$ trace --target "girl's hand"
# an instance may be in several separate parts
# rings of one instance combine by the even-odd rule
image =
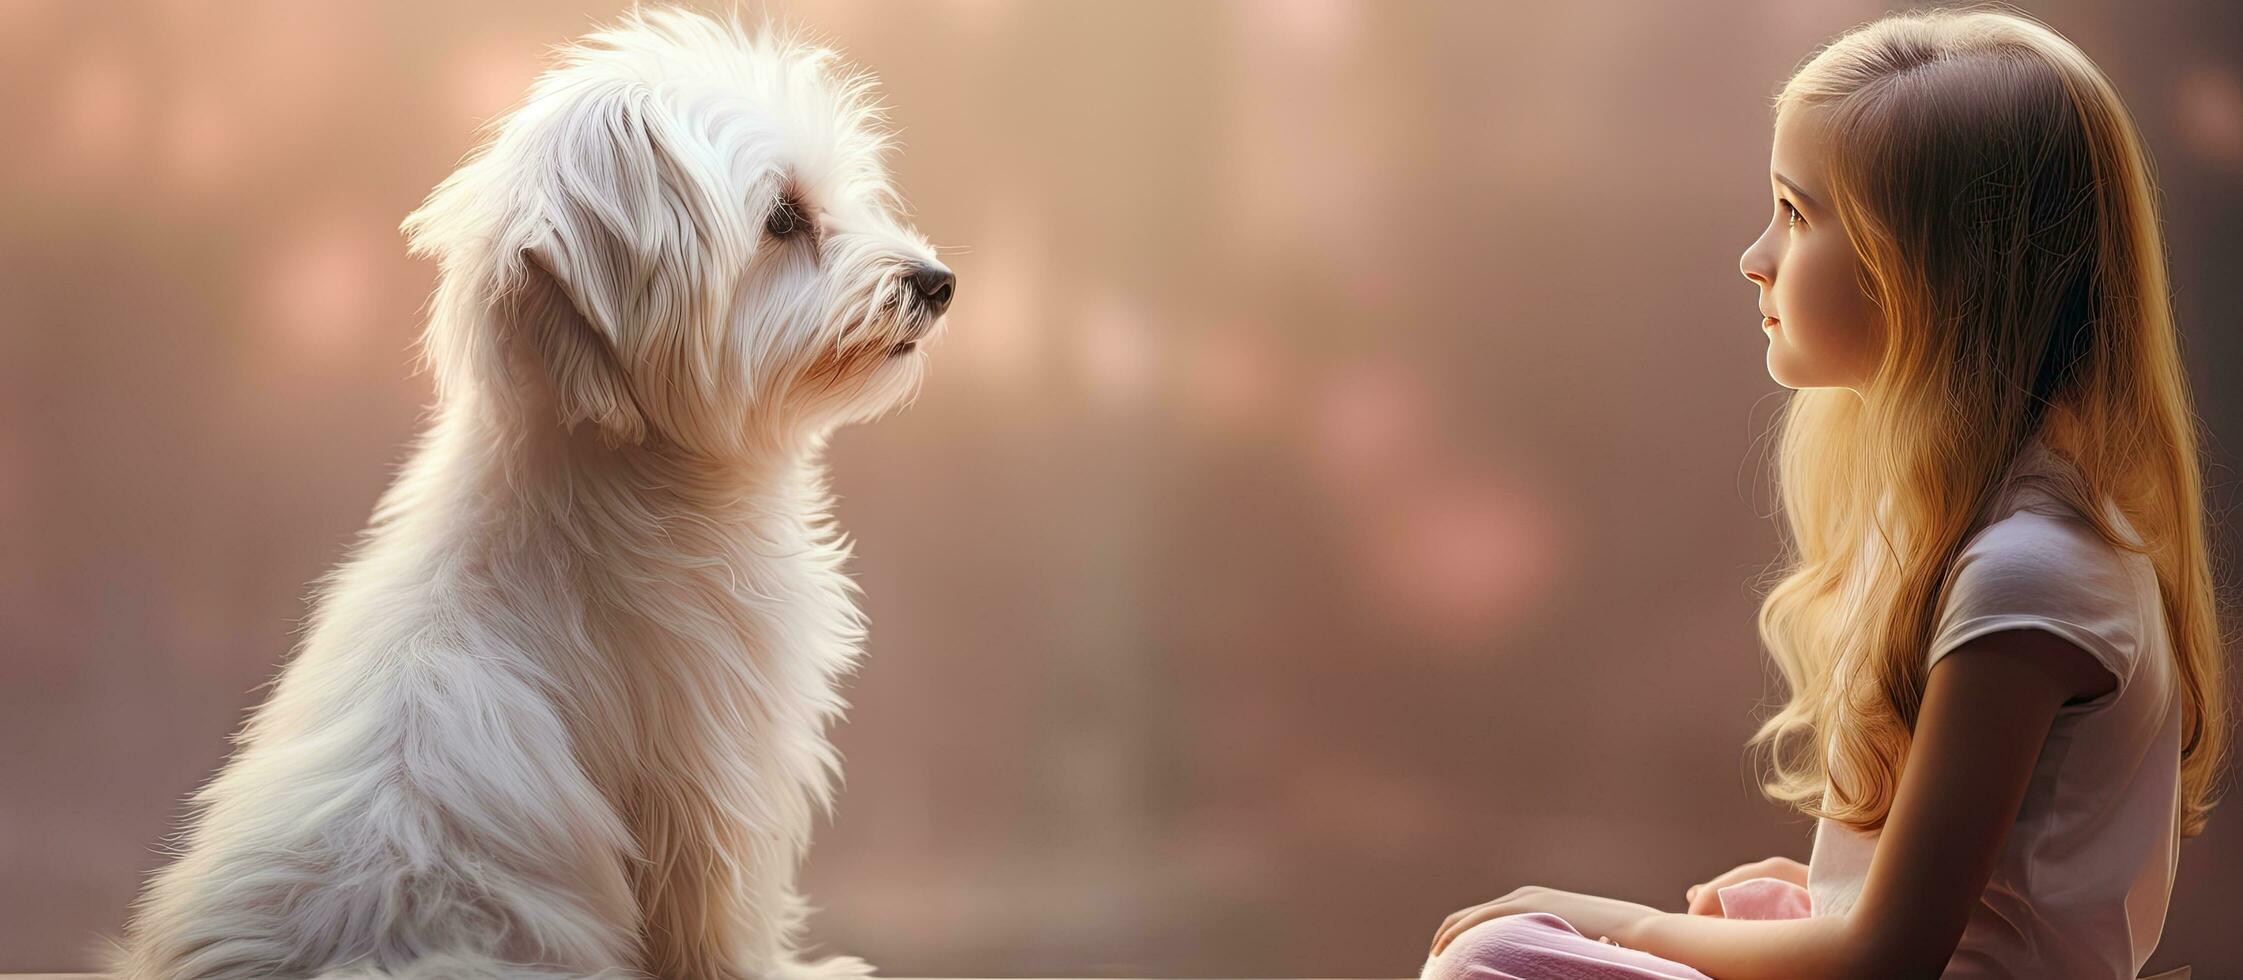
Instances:
[[[1761,861],[1740,865],[1706,882],[1693,886],[1685,891],[1689,914],[1721,916],[1722,910],[1718,895],[1720,889],[1739,882],[1760,877],[1776,878],[1804,887],[1807,883],[1807,866],[1786,857],[1772,857]]]
[[[1659,910],[1646,905],[1534,886],[1516,890],[1502,898],[1458,911],[1447,918],[1438,931],[1430,953],[1436,957],[1457,937],[1479,923],[1505,915],[1538,912],[1556,914],[1584,936],[1623,943],[1634,925],[1647,917],[1660,914]]]

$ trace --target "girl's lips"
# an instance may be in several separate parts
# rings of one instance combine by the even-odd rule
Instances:
[[[1763,325],[1763,329],[1769,329],[1774,327],[1780,322],[1777,318],[1764,316]]]

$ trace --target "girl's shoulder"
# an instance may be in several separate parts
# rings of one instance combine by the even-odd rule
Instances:
[[[2071,557],[2097,561],[2107,558],[2119,564],[2133,564],[2124,559],[2129,553],[2107,541],[2072,500],[2095,499],[2104,521],[2131,545],[2141,540],[2124,513],[2107,495],[2098,494],[2087,483],[2076,465],[2041,439],[2030,441],[2012,464],[1976,535],[1965,546],[1965,552],[2007,549],[2053,548],[2069,553]]]
[[[2066,463],[2052,454],[2022,462],[1994,517],[1963,546],[1949,575],[1927,660],[1932,663],[1976,636],[2007,629],[2037,628],[2056,633],[2086,650],[2124,683],[2141,653],[2153,646],[2156,577],[2145,556],[2123,550],[2102,537],[2094,524],[2061,497],[2045,491],[2039,477],[2062,478]],[[2123,532],[2132,534],[2113,506],[2105,513]]]
[[[1978,531],[1958,554],[1950,580],[1950,591],[1993,591],[2007,597],[2019,592],[2044,593],[2059,600],[2091,608],[2128,603],[2136,598],[2140,557],[2115,547],[2101,536],[2090,521],[2060,500],[2027,501]]]

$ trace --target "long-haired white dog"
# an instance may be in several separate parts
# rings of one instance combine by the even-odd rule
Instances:
[[[491,135],[403,224],[415,254],[437,258],[441,274],[423,344],[439,390],[430,425],[351,556],[323,580],[301,649],[238,736],[234,757],[192,799],[176,860],[152,876],[108,965],[122,978],[800,978],[868,975],[855,957],[797,958],[806,906],[792,880],[840,767],[824,731],[845,707],[835,683],[854,666],[863,632],[819,460],[830,431],[909,402],[922,379],[922,350],[949,303],[954,278],[902,218],[882,164],[888,143],[865,75],[843,73],[831,51],[688,12],[640,11],[568,48]]]

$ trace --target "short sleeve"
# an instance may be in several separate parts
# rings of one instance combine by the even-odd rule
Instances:
[[[2100,538],[2091,526],[2076,517],[2021,510],[1985,528],[1963,549],[1941,608],[1926,662],[1932,664],[1973,638],[2009,629],[2035,628],[2056,634],[2086,651],[2117,679],[2114,689],[2084,706],[2097,706],[2116,700],[2130,682],[2142,643],[2142,612],[2132,570],[2119,551]]]

